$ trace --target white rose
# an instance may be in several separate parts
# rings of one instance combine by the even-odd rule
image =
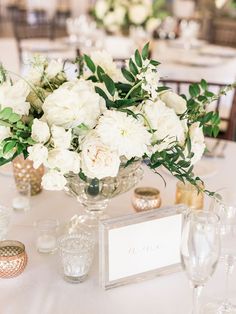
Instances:
[[[0,142],[1,142],[5,139],[11,136],[10,128],[9,127],[1,126],[0,127]]]
[[[52,136],[52,140],[55,148],[69,149],[71,142],[72,137],[71,130],[70,128],[67,132],[64,128],[53,125],[51,129]]]
[[[157,18],[151,17],[153,18],[149,18],[146,24],[146,28],[147,32],[151,34],[160,26],[161,22],[161,20]]]
[[[74,82],[66,83],[62,84],[60,87],[47,97],[42,107],[46,118],[47,122],[51,125],[61,126],[65,128],[75,127],[83,123],[89,128],[93,128],[96,124],[99,117],[101,113],[100,108],[100,97],[91,86],[81,79]]]
[[[95,7],[95,13],[98,19],[102,20],[109,9],[109,7],[108,2],[103,0],[100,0],[96,2]]]
[[[171,91],[165,91],[167,92],[163,92],[160,96],[161,100],[170,108],[173,108],[177,114],[183,114],[187,109],[187,104],[185,99],[177,94]]]
[[[65,174],[71,172],[69,171],[76,173],[76,174],[80,172],[80,158],[78,153],[74,152],[64,149],[54,149],[48,152],[47,166],[51,169],[56,169],[60,171],[61,173]]]
[[[116,20],[116,23],[120,25],[124,24],[125,20],[126,11],[124,7],[122,6],[116,6],[114,11]]]
[[[101,179],[105,177],[115,177],[119,171],[120,161],[117,151],[113,150],[108,146],[103,143],[98,135],[94,132],[90,132],[90,133],[84,140],[82,144],[81,161],[81,167],[83,172],[87,177],[92,178],[96,178]]]
[[[146,5],[139,4],[135,4],[131,6],[130,5],[129,12],[129,18],[131,22],[137,25],[140,25],[144,23],[150,14],[150,6]]]
[[[44,189],[48,190],[57,191],[55,190],[59,191],[64,189],[67,183],[67,182],[64,176],[60,173],[56,171],[50,171],[44,175],[42,179],[42,185]]]
[[[101,140],[113,150],[117,150],[120,156],[124,156],[128,159],[131,159],[133,157],[137,157],[141,158],[147,150],[147,148],[150,143],[151,136],[150,134],[143,125],[142,122],[125,113],[116,111],[107,110],[104,114],[100,119],[97,128],[97,132],[101,138]]]
[[[8,107],[12,108],[12,110],[16,113],[20,115],[28,115],[30,107],[30,103],[27,102],[26,99],[30,91],[30,88],[28,84],[22,80],[18,81],[12,85],[8,82],[3,83],[0,87],[0,101],[1,107],[2,109]]]
[[[206,147],[205,142],[203,131],[202,127],[198,126],[200,125],[199,122],[195,122],[197,123],[192,124],[189,129],[189,133],[191,142],[191,152],[195,154],[194,155],[191,160],[191,163],[194,164],[200,160],[201,159]]]
[[[156,130],[154,134],[153,140],[162,142],[154,147],[160,151],[164,150],[174,145],[176,141],[181,145],[183,145],[185,140],[185,128],[183,124],[179,118],[174,111],[174,110],[169,108],[160,100],[153,102],[149,100],[144,103],[143,109],[142,109],[152,129]]]
[[[51,60],[48,65],[45,71],[46,74],[49,79],[51,79],[55,77],[61,72],[62,72],[63,68],[63,63],[60,61],[55,60]]]
[[[33,140],[39,143],[45,144],[43,143],[45,143],[49,140],[50,136],[50,131],[47,123],[34,118],[32,126],[32,131],[31,136]]]
[[[118,32],[120,28],[118,23],[117,22],[117,17],[115,13],[116,12],[109,12],[104,18],[103,20],[105,28],[109,31],[113,33],[114,33]]]
[[[29,154],[28,159],[33,161],[33,166],[35,169],[39,168],[39,166],[45,163],[47,159],[48,155],[48,151],[46,147],[41,144],[36,144],[27,148]]]

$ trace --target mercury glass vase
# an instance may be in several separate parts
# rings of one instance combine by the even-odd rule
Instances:
[[[77,217],[78,222],[84,224],[88,227],[94,228],[98,226],[99,219],[104,218],[104,212],[108,205],[110,199],[114,197],[130,190],[142,179],[143,175],[143,170],[140,162],[134,162],[126,167],[122,165],[117,176],[115,177],[107,177],[100,180],[95,178],[91,179],[91,178],[82,179],[77,175],[72,174],[68,175],[67,180],[67,186],[66,190],[72,195],[76,197],[79,202],[84,206],[85,212],[83,215]]]

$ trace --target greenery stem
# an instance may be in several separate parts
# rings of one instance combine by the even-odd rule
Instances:
[[[126,99],[128,99],[131,93],[140,86],[141,86],[142,82],[141,80],[140,82],[139,82],[133,86],[127,94],[125,98]]]

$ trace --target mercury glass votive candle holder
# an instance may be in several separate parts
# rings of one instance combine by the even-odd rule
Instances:
[[[45,167],[41,166],[37,169],[36,170],[33,166],[33,162],[31,160],[25,159],[24,159],[23,155],[19,155],[12,161],[14,178],[15,178],[16,187],[20,189],[21,184],[22,186],[22,181],[25,182],[29,182],[31,186],[31,194],[32,196],[37,194],[41,192],[42,188],[41,185],[42,177],[44,173],[44,168]]]
[[[15,277],[21,274],[24,270],[27,264],[27,255],[26,253],[24,244],[18,241],[12,241],[8,240],[10,241],[1,241],[0,244],[0,278],[10,278]]]
[[[135,210],[135,211],[140,212],[158,208],[161,206],[161,201],[160,192],[158,189],[150,187],[139,187],[134,190],[134,194],[132,200],[132,204]]]
[[[176,187],[176,204],[183,204],[187,206],[191,209],[202,209],[204,205],[204,195],[202,191],[198,191],[196,187],[189,183],[184,183],[180,181],[178,181]],[[202,183],[202,188],[204,188],[204,186]]]
[[[91,233],[83,232],[81,232],[69,235],[69,234],[64,235],[59,239],[58,244],[61,260],[61,264],[62,274],[65,280],[71,283],[81,283],[86,279],[91,268],[94,256],[94,251],[95,243],[93,235]]]

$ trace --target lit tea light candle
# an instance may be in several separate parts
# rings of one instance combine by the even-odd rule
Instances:
[[[37,242],[37,247],[39,252],[42,253],[50,253],[55,251],[56,247],[56,237],[55,237],[51,235],[42,235],[38,237]]]
[[[159,208],[161,205],[160,191],[158,189],[150,187],[140,187],[135,189],[134,194],[132,201],[132,204],[134,208],[137,212],[145,211],[157,208]]]
[[[54,219],[47,219],[43,220],[39,220],[36,224],[38,234],[36,243],[38,252],[42,253],[46,253],[50,254],[55,252],[57,248],[57,235],[58,221]]]
[[[185,183],[179,181],[177,184],[176,189],[176,204],[183,204],[187,206],[191,209],[202,209],[204,205],[204,195],[202,191],[198,191],[196,187],[187,182],[184,184]],[[202,189],[204,189],[204,185],[202,183]]]
[[[30,209],[30,202],[28,197],[23,196],[20,196],[13,198],[12,203],[12,208],[17,211],[26,211]]]

